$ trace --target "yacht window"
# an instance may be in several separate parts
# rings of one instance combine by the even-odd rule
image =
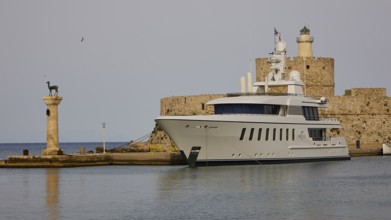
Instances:
[[[266,131],[265,140],[268,141],[269,132],[269,128],[267,128]]]
[[[254,129],[255,128],[251,128],[250,133],[249,140],[251,141],[253,139]]]
[[[286,141],[290,140],[289,139],[289,129],[286,129]]]
[[[217,104],[213,107],[215,107],[215,114],[269,114],[278,115],[280,112],[280,106],[278,105],[274,105],[254,104]]]
[[[319,119],[318,111],[317,107],[311,107],[303,106],[303,113],[306,120],[314,120],[318,121]]]
[[[280,132],[280,141],[282,141],[283,137],[283,129],[281,127]]]
[[[262,132],[262,128],[259,128],[258,133],[258,141],[262,140],[261,139]]]
[[[240,140],[243,140],[244,138],[245,133],[246,129],[247,128],[243,128],[241,132]]]
[[[292,141],[296,140],[295,139],[295,129],[292,129]]]
[[[273,141],[275,141],[276,137],[276,128],[274,128],[273,131]]]
[[[315,141],[322,141],[326,139],[326,129],[322,128],[310,128],[308,129],[309,137],[311,138]]]

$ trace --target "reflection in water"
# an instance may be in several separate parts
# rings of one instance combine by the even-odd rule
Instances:
[[[391,157],[361,157],[346,161],[324,162],[317,163],[240,166],[202,167],[191,169],[184,166],[122,166],[90,167],[66,169],[0,169],[0,219],[203,219],[390,219],[390,207]]]
[[[159,203],[155,210],[164,211],[168,204],[174,204],[175,209],[169,210],[176,213],[178,209],[183,210],[196,209],[199,216],[205,213],[205,216],[212,215],[230,217],[235,216],[243,218],[258,218],[260,213],[269,213],[273,216],[295,216],[299,218],[305,216],[312,218],[320,214],[328,213],[323,206],[310,204],[319,204],[319,199],[318,194],[322,193],[323,185],[316,176],[320,174],[327,175],[327,169],[330,164],[317,163],[319,164],[294,164],[272,165],[248,166],[235,166],[213,167],[184,168],[173,169],[159,176]],[[210,210],[211,204],[215,208]],[[323,198],[328,196],[322,195]],[[330,195],[330,188],[328,192]]]
[[[46,194],[47,198],[46,200],[46,204],[48,211],[50,220],[54,220],[59,218],[58,202],[59,194],[59,182],[58,169],[56,168],[49,168],[48,170],[47,168],[46,183]]]

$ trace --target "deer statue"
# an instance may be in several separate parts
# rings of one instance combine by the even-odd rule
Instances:
[[[52,90],[55,90],[55,94],[53,95],[57,96],[58,94],[58,87],[59,86],[55,85],[50,86],[50,81],[47,81],[49,92],[49,96],[52,96]]]

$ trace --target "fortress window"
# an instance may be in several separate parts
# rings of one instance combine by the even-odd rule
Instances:
[[[243,140],[245,135],[246,129],[247,128],[242,128],[240,139],[241,140]]]
[[[253,139],[254,129],[255,128],[251,128],[250,133],[249,140],[251,141]]]
[[[310,69],[310,65],[306,65],[306,68],[307,70]]]
[[[205,110],[205,103],[201,103],[201,110]]]
[[[262,128],[259,128],[258,133],[258,141],[260,141],[261,140]]]

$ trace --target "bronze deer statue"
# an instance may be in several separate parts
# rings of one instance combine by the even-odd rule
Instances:
[[[50,86],[50,81],[47,81],[49,92],[49,96],[52,96],[52,90],[55,90],[55,94],[53,95],[57,96],[58,94],[58,87],[59,86],[55,85]]]

